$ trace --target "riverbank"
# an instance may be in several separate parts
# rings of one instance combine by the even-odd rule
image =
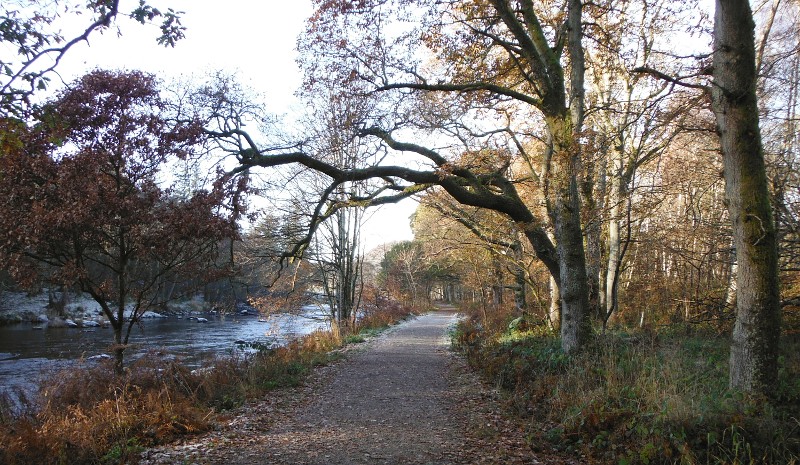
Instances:
[[[326,308],[314,307],[304,308],[292,313],[277,313],[262,315],[252,308],[240,307],[234,312],[212,312],[199,298],[174,306],[171,315],[150,314],[133,328],[125,358],[131,362],[145,355],[157,355],[164,361],[179,360],[192,370],[212,364],[215,357],[254,352],[261,348],[275,347],[319,329],[329,329],[328,312]],[[34,392],[41,381],[60,369],[94,363],[109,355],[113,340],[113,332],[106,322],[89,324],[72,311],[62,319],[51,314],[48,322],[25,322],[0,326],[0,392],[14,395],[19,391]],[[17,295],[17,302],[23,303],[17,308],[39,311],[48,299],[46,295],[29,297]],[[91,307],[80,305],[76,296],[71,296],[72,308],[80,307],[82,312]],[[7,298],[6,303],[15,301]]]
[[[0,325],[4,325],[20,323],[33,323],[41,327],[60,327],[87,328],[103,326],[108,326],[108,321],[97,302],[87,295],[69,292],[65,295],[60,292],[50,292],[47,288],[38,293],[28,293],[20,291],[0,291]],[[199,295],[190,299],[184,299],[170,303],[158,312],[148,311],[143,314],[142,318],[147,319],[183,315],[189,315],[212,311],[212,306],[203,300]]]
[[[0,406],[0,462],[12,465],[27,463],[59,463],[59,457],[69,457],[69,463],[132,463],[143,448],[170,442],[182,437],[215,429],[229,417],[229,412],[247,402],[268,397],[277,389],[300,386],[314,367],[328,364],[341,356],[339,349],[348,343],[363,339],[363,335],[347,335],[334,332],[316,332],[280,348],[218,359],[211,367],[192,371],[180,363],[147,356],[131,364],[123,376],[117,376],[105,363],[79,370],[68,370],[54,377],[44,388],[41,397],[26,401],[27,410],[15,415],[8,405]],[[386,326],[408,316],[413,310],[382,302],[379,307],[368,313],[360,322],[363,331]]]

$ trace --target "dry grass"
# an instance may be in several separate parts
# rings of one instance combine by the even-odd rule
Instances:
[[[396,301],[392,301],[381,297],[375,297],[373,304],[366,306],[357,324],[356,333],[366,330],[380,329],[394,324],[407,318],[412,315],[420,314],[423,310],[408,307]]]
[[[24,463],[124,463],[143,446],[170,440],[177,435],[208,430],[209,426],[210,409],[197,406],[194,391],[198,378],[179,365],[148,356],[133,364],[124,376],[115,376],[111,365],[100,365],[57,373],[41,391],[40,408],[34,413],[5,422],[0,428],[0,462],[9,464]]]
[[[51,381],[42,387],[39,398],[23,399],[24,407],[21,411],[10,402],[0,400],[0,464],[110,464],[135,463],[142,448],[171,441],[178,436],[205,431],[212,427],[217,412],[237,407],[248,400],[264,395],[273,389],[297,386],[314,366],[327,363],[336,356],[333,351],[344,343],[338,331],[330,332],[318,331],[278,349],[262,351],[251,355],[219,358],[211,367],[193,372],[179,363],[168,361],[156,355],[146,356],[130,365],[123,376],[115,375],[112,366],[101,364],[65,371],[50,377]],[[374,309],[358,326],[363,329],[392,324],[408,316],[412,311],[388,304],[385,311]]]
[[[479,313],[461,325],[454,342],[466,352],[471,364],[507,391],[508,408],[516,414],[529,418],[531,443],[534,448],[542,444],[584,455],[599,463],[647,464],[800,463],[800,356],[798,339],[785,338],[780,385],[776,387],[776,398],[769,402],[728,391],[728,341],[711,333],[617,333],[599,337],[593,345],[579,355],[567,356],[561,352],[557,337],[543,326],[527,325],[509,331],[510,315],[498,316],[498,321],[486,322],[484,316]]]

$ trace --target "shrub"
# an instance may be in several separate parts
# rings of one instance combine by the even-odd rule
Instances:
[[[514,414],[530,418],[531,446],[550,444],[556,448],[586,455],[596,462],[632,464],[675,463],[697,464],[758,463],[790,464],[800,462],[800,345],[796,337],[785,336],[781,367],[781,381],[771,402],[728,391],[728,341],[713,331],[609,333],[600,337],[580,354],[567,356],[560,349],[558,338],[544,325],[509,325],[513,315],[498,315],[489,321],[477,314],[463,321],[453,335],[454,345],[463,351],[472,365],[507,393],[507,405]]]

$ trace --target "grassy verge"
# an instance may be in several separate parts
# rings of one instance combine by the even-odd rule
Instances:
[[[586,350],[576,356],[567,356],[560,349],[558,338],[545,327],[498,315],[494,321],[471,319],[462,322],[454,335],[454,344],[466,354],[471,365],[507,392],[507,404],[511,412],[527,420],[530,446],[535,450],[554,449],[585,456],[595,463],[635,464],[800,464],[800,343],[796,334],[783,337],[780,383],[775,388],[775,398],[769,401],[732,392],[727,388],[728,366],[728,339],[714,333],[701,331],[617,333],[601,336]]]
[[[216,414],[268,394],[271,390],[299,386],[313,367],[326,364],[338,357],[334,350],[409,316],[414,310],[387,302],[369,312],[359,325],[359,332],[352,334],[334,332],[317,332],[277,349],[260,351],[251,355],[220,358],[209,368],[192,371],[179,363],[154,355],[144,357],[129,366],[124,376],[115,376],[111,366],[102,364],[58,373],[41,390],[38,397],[23,400],[25,408],[19,414],[19,406],[0,402],[0,464],[109,464],[134,463],[144,448],[168,442],[182,435],[203,432],[213,427]]]

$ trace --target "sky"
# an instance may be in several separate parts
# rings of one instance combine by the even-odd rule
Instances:
[[[182,21],[186,29],[186,38],[178,42],[174,48],[165,48],[156,44],[155,38],[160,34],[156,27],[144,27],[131,20],[121,20],[117,22],[121,35],[114,29],[90,37],[89,43],[81,43],[70,51],[57,70],[64,81],[69,82],[96,68],[140,70],[156,74],[166,82],[188,75],[200,77],[217,70],[236,73],[242,84],[265,97],[269,111],[279,115],[288,115],[301,104],[294,95],[301,83],[302,76],[296,62],[296,37],[303,31],[305,19],[312,14],[311,0],[225,0],[153,0],[154,6],[183,11]],[[412,201],[405,201],[400,204],[380,207],[369,211],[362,235],[367,251],[383,243],[412,239],[409,218],[417,205]],[[122,11],[130,11],[138,4],[138,0],[122,0]],[[86,16],[77,18],[86,22]]]

